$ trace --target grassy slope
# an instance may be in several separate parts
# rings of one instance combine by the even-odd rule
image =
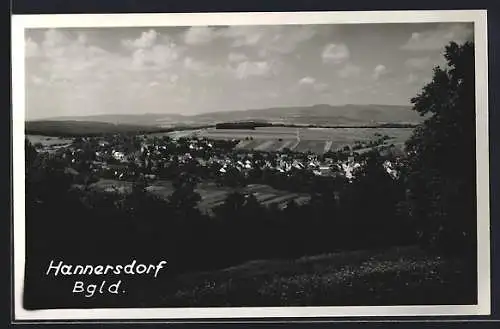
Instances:
[[[475,304],[476,284],[474,275],[475,267],[466,267],[463,261],[427,255],[416,247],[406,247],[382,251],[357,251],[307,257],[291,261],[269,260],[254,261],[238,266],[216,271],[186,275],[168,279],[161,283],[155,283],[150,296],[160,294],[161,301],[149,301],[158,306],[183,307],[210,306],[299,306],[396,305],[443,304]],[[140,293],[148,293],[146,288]]]
[[[287,107],[282,107],[263,109],[252,109],[244,111],[234,111],[207,113],[193,117],[193,119],[204,120],[215,122],[226,121],[251,120],[268,120],[272,121],[276,120],[299,124],[352,124],[397,122],[400,123],[420,123],[423,119],[409,106],[402,106],[380,105],[373,104],[367,105],[353,105],[353,104],[333,106],[325,104],[319,104],[311,106]]]

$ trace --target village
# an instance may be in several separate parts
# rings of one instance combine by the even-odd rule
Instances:
[[[46,145],[39,143],[35,145],[39,151],[60,155],[70,166],[75,174],[83,165],[87,167],[81,170],[89,170],[100,178],[129,181],[141,176],[148,180],[169,179],[180,171],[190,172],[202,179],[211,179],[224,183],[226,178],[232,177],[245,179],[260,176],[266,171],[285,176],[300,172],[320,177],[344,177],[349,180],[355,179],[356,170],[362,167],[364,163],[363,155],[352,150],[348,147],[337,151],[321,154],[294,152],[288,149],[272,152],[238,149],[239,140],[211,140],[206,138],[192,137],[171,138],[170,136],[157,136],[145,135],[131,136],[111,135],[113,136],[75,138],[71,143]],[[385,170],[394,180],[399,176],[396,167],[399,156],[395,156],[390,148],[382,151],[386,159],[383,164]]]

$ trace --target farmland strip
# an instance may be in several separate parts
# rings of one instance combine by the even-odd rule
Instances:
[[[213,199],[208,201],[202,200],[204,201],[200,202],[200,206],[202,204],[206,207],[213,207],[223,203],[227,200],[226,199],[224,196],[223,198]]]
[[[324,153],[328,152],[330,149],[333,143],[333,141],[327,141],[324,148]]]
[[[244,141],[240,141],[236,146],[236,148],[246,148],[244,147],[250,143],[250,140],[242,140]]]
[[[256,184],[251,184],[246,187],[246,191],[248,192],[257,191],[262,191],[267,189],[268,187],[264,185]]]
[[[256,196],[257,200],[260,202],[266,201],[272,199],[273,199],[277,196],[274,194],[261,194],[263,195]]]
[[[263,151],[270,147],[274,142],[274,141],[270,140],[272,141],[266,141],[258,146],[254,148],[256,149],[255,150]]]
[[[225,199],[221,200],[219,200],[215,202],[206,204],[207,203],[204,203],[204,207],[210,209],[212,209],[223,204],[225,201]]]
[[[226,191],[215,192],[211,192],[207,191],[207,195],[203,198],[203,202],[209,202],[209,201],[218,199],[221,197],[223,197],[228,194],[227,193]]]
[[[306,141],[302,140],[296,145],[295,149],[300,152],[305,152],[309,150],[310,148],[310,141]]]
[[[290,150],[295,150],[299,144],[301,142],[298,140],[296,141],[290,146],[289,147]]]
[[[295,194],[288,194],[286,195],[277,197],[270,200],[265,201],[263,204],[266,205],[285,202],[292,199],[296,198],[299,195]]]
[[[280,151],[284,149],[285,148],[289,148],[290,146],[294,141],[292,140],[287,140],[289,141],[285,141],[278,149],[278,151]]]

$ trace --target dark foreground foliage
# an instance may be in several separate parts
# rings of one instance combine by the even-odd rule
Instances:
[[[207,305],[220,306],[334,306],[387,305],[463,304],[474,303],[475,287],[469,283],[475,279],[465,267],[471,265],[460,259],[446,259],[436,256],[430,256],[417,248],[393,248],[386,251],[367,251],[345,252],[300,258],[295,260],[280,260],[254,261],[222,270],[181,276],[160,288],[163,292],[159,305],[177,307],[190,307]]]

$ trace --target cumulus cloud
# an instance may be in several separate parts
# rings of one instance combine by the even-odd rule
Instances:
[[[395,57],[388,57],[392,50],[370,53],[370,45],[357,45],[366,49],[356,54],[356,62],[351,61],[349,33],[342,36],[345,44],[332,40],[330,30],[318,36],[317,26],[236,26],[228,27],[186,29],[174,35],[165,28],[143,29],[107,29],[101,33],[91,32],[77,33],[76,29],[55,29],[41,35],[39,31],[26,34],[26,57],[34,57],[26,61],[26,78],[28,98],[27,107],[51,116],[84,113],[121,113],[174,111],[190,113],[229,108],[278,106],[284,102],[288,104],[370,101],[369,91],[359,91],[357,86],[369,84],[382,86],[378,95],[384,96],[387,88],[398,96],[407,95],[398,88],[416,89],[415,85],[405,83],[410,72],[422,78],[427,71],[407,70],[389,72],[389,76],[397,78],[399,86],[387,85],[392,79],[382,78],[388,71],[382,64],[375,68],[378,63],[386,63],[387,58],[399,62],[407,61],[406,66],[417,67],[424,64],[413,59],[429,55],[433,63],[435,54],[410,54],[399,51]],[[240,96],[243,90],[253,95],[252,101],[241,102]],[[324,62],[334,64],[326,73]],[[346,96],[342,89],[352,90],[352,95]],[[366,74],[368,79],[349,79]]]
[[[38,44],[30,38],[29,37],[26,41],[25,46],[25,57],[29,58],[31,57],[35,57],[39,55],[40,55],[40,48]]]
[[[428,68],[431,63],[431,61],[430,57],[418,57],[416,58],[409,58],[409,59],[405,61],[405,66],[413,70],[423,70]]]
[[[266,32],[265,27],[259,26],[231,26],[222,31],[221,35],[225,37],[233,40],[231,46],[234,47],[249,46],[253,46],[257,45],[260,40],[263,39]]]
[[[38,117],[45,115],[70,115],[111,112],[116,111],[124,113],[150,106],[160,109],[160,105],[148,100],[165,93],[167,88],[177,81],[178,77],[173,75],[174,69],[171,64],[179,59],[179,52],[175,45],[166,43],[155,34],[150,31],[143,33],[136,39],[123,40],[125,51],[110,52],[92,44],[85,33],[76,33],[61,29],[53,29],[45,32],[35,48],[33,39],[27,38],[27,47],[32,49],[26,54],[26,58],[37,54],[36,60],[26,62],[27,84],[27,116]]]
[[[405,50],[415,51],[438,50],[443,49],[449,42],[454,41],[458,43],[462,43],[473,38],[473,30],[472,25],[468,24],[445,24],[439,25],[436,29],[423,31],[424,32],[414,32],[406,43],[401,48]]]
[[[36,49],[36,54],[39,58],[37,71],[44,71],[37,73],[48,83],[62,82],[69,83],[84,78],[88,78],[92,75],[92,70],[97,68],[108,62],[111,56],[109,53],[101,48],[89,45],[87,43],[86,37],[82,34],[73,37],[61,31],[52,29],[45,31],[43,39],[40,44],[35,47],[31,44],[31,51],[26,53],[26,57],[34,56],[33,49]]]
[[[178,47],[174,41],[165,37],[160,40],[157,33],[153,30],[147,32],[143,32],[139,38],[134,40],[123,40],[122,42],[128,49],[132,50],[131,56],[132,60],[132,66],[128,69],[141,70],[162,70],[166,68],[171,67],[173,63],[179,59],[182,52],[182,48]]]
[[[127,49],[131,51],[131,66],[124,69],[141,70],[161,70],[171,66],[180,57],[182,50],[173,40],[165,36],[161,37],[159,33],[152,29],[147,31],[143,31],[139,37],[135,39],[126,39],[121,41],[122,45]]]
[[[139,38],[131,40],[129,39],[123,40],[122,43],[125,47],[132,48],[148,48],[154,45],[156,42],[158,38],[158,34],[155,30],[151,29],[151,30],[143,32],[141,34]]]
[[[159,44],[155,45],[148,49],[142,49],[144,48],[137,49],[133,52],[132,57],[133,68],[141,70],[146,69],[153,69],[157,70],[162,69],[169,67],[179,58],[180,54],[178,50],[174,44],[167,45]]]
[[[245,54],[241,53],[234,52],[230,52],[228,56],[229,63],[230,62],[240,62],[248,60],[248,58]]]
[[[44,39],[42,43],[43,48],[46,50],[52,50],[59,47],[69,43],[70,41],[67,35],[62,31],[61,31],[54,29],[50,29],[44,32]]]
[[[216,65],[211,65],[203,61],[198,60],[191,57],[186,57],[183,62],[184,67],[188,72],[192,72],[202,77],[208,77],[213,76],[218,73],[222,73],[227,70],[224,67]]]
[[[302,43],[310,39],[317,33],[313,26],[306,25],[300,26],[292,26],[276,25],[274,26],[232,26],[221,30],[221,36],[231,40],[231,47],[235,48],[242,47],[254,47],[259,50],[259,54],[262,58],[276,54],[290,54]]]
[[[89,44],[84,33],[69,33],[65,30],[51,29],[46,31],[38,43],[36,60],[26,62],[27,85],[26,90],[27,95],[26,106],[28,117],[38,117],[44,114],[59,115],[77,114],[82,111],[86,112],[100,109],[92,103],[103,99],[103,95],[110,90],[106,85],[106,80],[113,71],[120,71],[122,63],[118,57],[98,47]],[[32,53],[26,53],[26,57],[32,57]]]
[[[187,57],[183,60],[182,67],[182,74],[185,75],[190,73],[194,74],[199,77],[214,77],[225,81],[231,77],[233,82],[235,78],[240,79],[246,74],[242,72],[238,73],[238,69],[244,71],[244,67],[240,65],[244,63],[244,62],[237,63],[236,67],[226,63],[222,64],[218,64],[210,62],[203,61],[192,57]],[[249,67],[249,71],[257,71],[254,67]],[[258,73],[249,73],[248,76],[253,75],[258,76]],[[203,84],[207,83],[204,80]]]
[[[210,27],[206,26],[193,26],[188,29],[185,33],[184,38],[184,42],[189,45],[201,45],[209,43],[217,38],[218,34],[215,28]]]
[[[333,44],[333,43],[325,46],[322,53],[322,58],[324,63],[328,63],[339,64],[347,60],[350,56],[350,52],[348,48],[345,44]]]
[[[196,60],[190,57],[186,57],[183,62],[184,63],[184,67],[189,70],[199,71],[205,69],[206,67],[205,63],[201,61]]]
[[[246,79],[250,77],[263,77],[268,76],[272,74],[272,65],[265,61],[257,61],[253,62],[249,61],[246,61],[239,64],[235,71],[235,74],[238,79]]]
[[[358,65],[351,64],[349,63],[340,70],[339,71],[338,73],[341,78],[351,78],[360,76],[361,72],[361,67],[357,66]]]
[[[387,74],[388,73],[388,69],[384,65],[380,64],[374,68],[373,73],[372,75],[373,79],[378,80],[383,76]]]
[[[309,76],[305,77],[299,80],[299,84],[304,85],[311,85],[315,83],[316,81],[317,80],[312,77]]]
[[[308,76],[301,78],[298,82],[298,86],[296,87],[292,87],[291,90],[293,92],[297,92],[301,90],[313,90],[319,93],[322,93],[328,90],[329,86],[329,85],[323,82],[321,82],[314,78],[309,76]],[[305,88],[303,89],[300,88]]]

